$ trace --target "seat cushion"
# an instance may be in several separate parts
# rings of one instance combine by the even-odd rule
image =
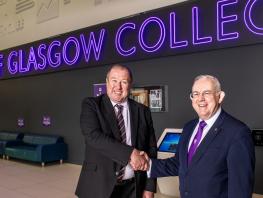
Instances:
[[[8,156],[17,158],[22,159],[34,161],[39,161],[39,157],[35,146],[25,146],[21,145],[23,146],[9,147],[7,147],[5,151],[6,155]]]

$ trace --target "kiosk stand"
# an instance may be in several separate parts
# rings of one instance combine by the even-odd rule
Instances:
[[[175,155],[176,149],[183,129],[166,128],[163,132],[157,143],[158,149],[158,157],[159,159],[163,159],[171,157]],[[158,186],[161,194],[171,196],[176,198],[180,198],[179,185],[179,180],[177,176],[173,177],[168,177],[158,178],[157,181]]]

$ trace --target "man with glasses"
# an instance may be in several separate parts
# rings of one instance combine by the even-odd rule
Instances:
[[[183,131],[175,157],[161,160],[152,158],[148,172],[148,176],[152,178],[168,176],[179,176],[181,198],[251,198],[253,190],[254,180],[255,154],[250,129],[243,123],[225,112],[221,107],[225,94],[221,89],[218,79],[209,75],[201,75],[195,78],[190,96],[193,108],[200,117],[189,122],[184,126]]]

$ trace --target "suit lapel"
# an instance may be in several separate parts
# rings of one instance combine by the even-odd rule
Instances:
[[[110,100],[107,95],[104,95],[102,100],[103,102],[103,111],[105,114],[105,120],[109,122],[107,123],[110,127],[115,138],[120,141],[121,137],[120,138],[120,133],[118,127],[117,121],[114,109]]]
[[[222,109],[222,111],[218,118],[211,128],[210,129],[207,134],[203,140],[200,144],[195,153],[189,166],[189,169],[197,163],[199,159],[203,156],[205,152],[214,139],[219,134],[222,129],[221,130],[221,125],[223,121],[225,113],[224,113]]]
[[[131,134],[131,141],[133,146],[136,146],[137,133],[138,125],[138,120],[139,114],[138,110],[139,110],[137,105],[131,100],[129,98],[128,102],[130,114],[130,118]]]
[[[183,162],[182,163],[185,171],[186,170],[188,169],[188,147],[191,136],[195,128],[197,123],[198,123],[198,119],[195,121],[194,121],[192,125],[186,129],[185,129],[184,133],[186,133],[186,136],[184,144],[183,142],[182,151],[182,158]]]

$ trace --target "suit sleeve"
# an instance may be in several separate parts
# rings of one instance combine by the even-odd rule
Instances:
[[[88,98],[83,101],[82,106],[82,110],[80,118],[80,123],[81,129],[85,139],[85,144],[91,147],[103,155],[122,165],[126,165],[128,162],[133,149],[133,148],[127,145],[123,144],[116,140],[102,129],[101,125],[101,121],[98,116],[96,107],[95,102]]]
[[[152,158],[156,159],[157,157],[157,145],[156,140],[155,133],[152,120],[151,114],[149,108],[147,108],[146,113],[146,117],[148,125],[149,136],[148,149],[146,151],[149,157]],[[147,178],[146,183],[145,190],[153,192],[156,192],[156,179],[151,178]]]
[[[152,166],[150,174],[151,179],[152,178],[162,177],[171,176],[178,176],[179,163],[177,158],[175,157],[170,157],[172,158],[162,159],[152,159]]]
[[[228,198],[250,198],[252,197],[254,181],[255,156],[254,145],[251,136],[251,131],[247,128],[243,128],[243,132],[241,137],[235,138],[235,140],[231,146],[228,155],[227,159],[228,169]]]
[[[152,164],[150,172],[150,177],[153,178],[161,177],[174,176],[178,176],[179,166],[180,166],[179,159],[180,158],[179,155],[182,142],[180,139],[176,152],[176,155],[172,157],[165,159],[152,159]]]

